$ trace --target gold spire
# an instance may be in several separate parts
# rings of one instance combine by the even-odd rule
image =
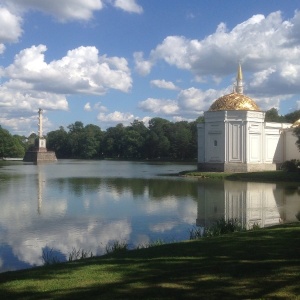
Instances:
[[[241,64],[239,61],[238,70],[237,77],[237,81],[242,81],[243,79],[242,71]]]
[[[243,77],[241,63],[239,62],[237,74],[235,88],[234,90],[236,92],[234,93],[243,94]]]

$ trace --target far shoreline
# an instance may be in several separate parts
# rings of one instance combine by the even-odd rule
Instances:
[[[222,179],[238,181],[266,182],[289,182],[300,183],[300,172],[289,172],[281,170],[275,171],[248,172],[246,173],[237,173],[215,172],[202,172],[195,170],[191,170],[189,171],[185,171],[178,173],[178,176],[185,177],[189,177],[201,179]]]

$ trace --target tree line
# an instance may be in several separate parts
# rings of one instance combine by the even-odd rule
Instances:
[[[110,127],[106,131],[102,131],[100,127],[92,124],[85,125],[79,121],[69,125],[66,131],[62,126],[57,130],[49,132],[47,136],[47,142],[48,148],[55,151],[58,158],[81,158],[86,159],[109,158],[136,159],[174,159],[178,160],[195,159],[197,155],[197,124],[197,120],[193,122],[182,121],[174,123],[162,118],[156,118],[150,119],[148,128],[142,121],[134,120],[128,127],[118,123],[115,127]]]
[[[110,158],[131,159],[157,159],[194,160],[197,156],[197,123],[205,121],[202,116],[192,122],[182,121],[176,122],[172,122],[162,118],[156,117],[150,120],[148,128],[142,121],[134,120],[128,127],[122,124],[118,124],[103,131],[99,126],[92,124],[84,125],[80,120],[68,125],[66,129],[62,126],[57,130],[52,131],[47,134],[47,148],[56,152],[57,158],[71,158],[94,159]],[[28,137],[16,135],[12,135],[5,129],[0,126],[0,157],[23,157],[26,150],[33,148],[37,136],[34,132]],[[270,122],[282,122],[293,123],[300,118],[300,110],[284,115],[279,115],[277,109],[273,108],[266,112],[265,121]],[[300,128],[296,128],[295,132],[298,137],[298,144],[300,147]]]

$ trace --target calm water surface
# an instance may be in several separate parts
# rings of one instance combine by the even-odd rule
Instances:
[[[53,255],[62,260],[67,259],[72,249],[90,251],[98,255],[105,253],[106,246],[116,241],[125,242],[132,248],[160,240],[167,242],[189,239],[189,230],[196,226],[204,227],[221,218],[238,218],[245,227],[249,228],[257,223],[262,227],[280,223],[300,220],[299,184],[278,184],[246,183],[215,180],[215,181],[180,178],[172,175],[181,171],[195,169],[195,165],[187,164],[110,161],[60,160],[56,163],[34,165],[21,162],[0,162],[0,272],[25,268],[43,264],[42,254],[51,250]]]

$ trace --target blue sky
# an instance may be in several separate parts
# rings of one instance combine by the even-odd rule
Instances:
[[[282,115],[300,109],[300,21],[299,1],[288,1],[192,0],[55,0],[48,1],[33,0],[0,0],[0,125],[13,133],[28,135],[37,131],[37,108],[44,109],[44,121],[45,133],[81,120],[86,125],[92,123],[104,129],[122,122],[126,126],[136,119],[146,122],[151,118],[160,117],[173,121],[185,120],[192,121],[202,114],[218,97],[231,92],[235,80],[238,61],[242,63],[244,78],[244,93],[253,98],[263,111],[276,106]]]

